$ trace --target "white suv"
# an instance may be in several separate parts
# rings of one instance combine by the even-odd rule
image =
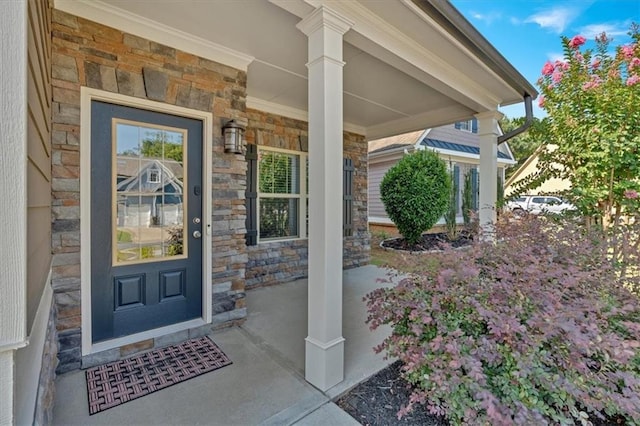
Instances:
[[[524,195],[507,202],[506,206],[515,213],[519,213],[528,212],[533,214],[548,213],[562,213],[568,210],[574,210],[577,208],[572,204],[567,202],[561,198],[556,196],[540,195]]]

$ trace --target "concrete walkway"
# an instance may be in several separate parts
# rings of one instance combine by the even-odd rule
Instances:
[[[56,381],[56,398],[54,412],[54,425],[134,425],[138,424],[173,425],[357,425],[357,422],[331,401],[391,363],[374,353],[372,348],[381,342],[388,330],[370,331],[365,323],[367,311],[362,297],[373,289],[386,285],[378,280],[386,277],[386,271],[370,265],[343,272],[343,335],[345,339],[345,380],[326,392],[319,391],[304,380],[304,341],[307,324],[307,280],[300,280],[275,286],[250,290],[247,294],[248,318],[243,326],[216,331],[210,335],[231,360],[233,364],[89,417],[84,371],[75,371],[59,376]]]

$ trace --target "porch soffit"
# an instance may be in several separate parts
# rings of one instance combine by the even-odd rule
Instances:
[[[188,1],[156,0],[151,8],[149,1],[139,0],[55,0],[55,8],[246,71],[248,106],[299,118],[306,117],[308,93],[307,82],[307,37],[295,27],[299,20],[323,3],[355,24],[345,35],[344,54],[344,109],[345,129],[365,134],[371,139],[432,127],[471,117],[474,113],[495,109],[498,105],[518,102],[521,95],[508,85],[409,0],[385,1],[357,0],[349,1],[299,0]]]

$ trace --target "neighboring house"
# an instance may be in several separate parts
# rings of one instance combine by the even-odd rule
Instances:
[[[160,2],[114,0],[26,0],[3,2],[0,23],[3,33],[0,55],[0,110],[2,114],[2,153],[0,163],[2,210],[0,256],[3,294],[0,305],[0,424],[48,424],[56,374],[101,363],[208,332],[211,328],[235,325],[247,316],[246,289],[308,276],[308,336],[305,340],[306,380],[324,391],[343,379],[345,341],[342,335],[342,269],[368,263],[367,141],[450,123],[476,116],[480,127],[481,163],[497,174],[496,158],[498,106],[518,103],[538,93],[448,2],[424,0],[371,1],[275,0]],[[118,173],[118,161],[150,140],[157,144],[152,157],[180,159],[182,170],[169,164],[139,161],[136,169]],[[226,142],[222,130],[233,119],[246,129],[243,143]],[[496,195],[480,176],[480,196],[490,204]],[[162,174],[183,176],[163,186]],[[494,212],[486,211],[483,221],[490,223]]]
[[[380,184],[387,171],[393,166],[407,153],[424,149],[434,150],[447,164],[457,185],[456,203],[457,207],[457,222],[463,223],[461,198],[464,187],[465,174],[470,174],[472,189],[472,200],[473,208],[476,212],[479,207],[479,174],[480,152],[477,119],[472,119],[421,131],[413,132],[372,141],[369,142],[369,180],[368,184],[369,220],[370,225],[388,226],[394,224],[387,215],[380,194]],[[504,169],[516,163],[507,143],[498,145],[497,154],[497,163],[498,167],[495,184],[499,181],[504,182]],[[444,224],[444,218],[440,218],[438,225]]]
[[[517,192],[519,183],[524,179],[534,175],[539,171],[538,168],[539,156],[544,149],[553,149],[553,145],[541,145],[509,178],[505,183],[505,197],[509,197]],[[567,179],[554,178],[550,178],[536,188],[525,190],[522,194],[538,195],[539,194],[559,194],[571,188],[570,183]]]
[[[135,224],[148,227],[152,225],[177,225],[182,223],[183,200],[183,169],[180,163],[171,159],[138,158],[127,156],[116,156],[117,167],[116,183],[118,226]]]

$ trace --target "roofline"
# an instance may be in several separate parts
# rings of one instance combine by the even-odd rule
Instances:
[[[379,157],[390,156],[393,154],[404,153],[404,151],[411,151],[415,150],[415,144],[407,144],[402,146],[396,147],[389,149],[385,149],[387,150],[382,149],[374,151],[368,153],[368,159],[374,159]]]
[[[530,95],[534,100],[539,93],[514,66],[506,60],[484,36],[474,28],[468,20],[447,0],[412,0],[417,6],[451,34],[454,38],[474,54],[511,87],[523,96]]]
[[[521,175],[526,168],[537,158],[538,158],[540,154],[546,145],[542,143],[525,161],[511,176],[504,184],[505,188],[515,183],[517,178]]]

